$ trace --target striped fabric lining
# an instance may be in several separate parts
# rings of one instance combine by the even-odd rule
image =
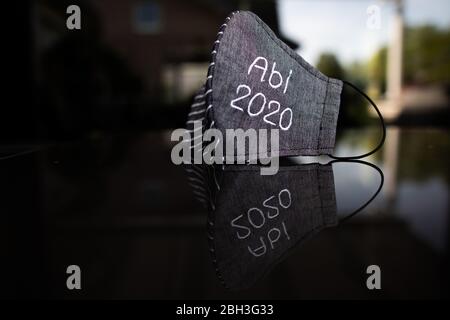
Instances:
[[[204,151],[204,146],[201,138],[206,128],[214,128],[213,111],[212,87],[215,64],[215,57],[219,48],[220,42],[228,23],[235,14],[240,11],[234,11],[225,19],[225,23],[221,25],[211,53],[211,62],[208,67],[206,82],[204,86],[197,92],[192,103],[186,124],[186,128],[191,135],[190,139],[192,152],[191,156],[193,157],[194,148],[201,144]],[[207,238],[213,263],[217,276],[223,285],[226,286],[217,266],[217,262],[215,253],[214,226],[215,201],[217,193],[220,191],[220,172],[220,167],[214,165],[198,164],[189,164],[185,168],[188,177],[188,181],[197,200],[204,205],[208,211],[207,226]],[[202,121],[202,127],[194,129],[194,121]],[[197,139],[200,142],[196,143]],[[217,141],[216,146],[219,142],[221,141]]]

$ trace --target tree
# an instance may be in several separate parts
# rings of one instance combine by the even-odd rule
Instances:
[[[317,68],[323,73],[329,77],[340,79],[344,78],[344,73],[343,69],[334,54],[330,53],[324,53],[320,55],[318,65],[317,63]]]
[[[443,30],[430,25],[425,25],[416,27],[406,27],[404,34],[403,69],[403,84],[440,84],[450,86],[450,29]],[[379,93],[386,92],[387,49],[385,45],[377,51],[369,61],[368,65],[369,69],[369,78],[370,84],[376,88]]]
[[[373,95],[378,96],[386,91],[386,81],[387,73],[386,75],[387,63],[387,48],[388,47],[384,46],[378,50],[371,58],[368,63],[368,74],[370,86],[375,89]]]
[[[409,27],[405,29],[404,62],[404,82],[410,84],[423,84],[438,83],[450,86],[450,29],[445,30],[439,29],[434,26],[427,25],[416,27]]]

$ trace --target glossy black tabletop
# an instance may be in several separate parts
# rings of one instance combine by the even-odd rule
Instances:
[[[449,202],[449,131],[421,128],[401,129],[390,126],[383,151],[365,159],[369,164],[354,162],[329,163],[328,159],[292,158],[282,162],[279,173],[272,177],[262,177],[253,166],[229,166],[189,170],[187,166],[175,166],[170,159],[170,130],[124,135],[101,135],[78,141],[17,147],[0,146],[0,186],[2,295],[10,297],[88,298],[208,298],[422,298],[448,296]],[[369,150],[377,141],[377,130],[346,130],[338,136],[337,154],[347,155]],[[74,264],[80,266],[82,273],[82,291],[68,291],[66,287],[66,267]],[[366,286],[368,265],[378,265],[381,270],[382,291],[369,291]],[[350,218],[345,219],[371,199],[380,187],[382,180],[378,167],[384,175],[384,183],[379,194],[362,210]]]

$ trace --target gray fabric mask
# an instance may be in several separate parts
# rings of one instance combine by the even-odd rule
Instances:
[[[205,128],[217,128],[225,135],[225,129],[279,129],[279,156],[307,155],[314,156],[333,153],[340,102],[340,96],[344,81],[327,77],[309,64],[283,42],[277,38],[267,25],[251,12],[233,12],[220,28],[212,52],[212,58],[203,92],[197,96],[190,113],[189,124],[196,120],[204,121]],[[248,150],[237,150],[237,156],[248,156]],[[358,89],[351,85],[374,105],[381,119],[381,114],[369,98]],[[368,154],[348,158],[360,158]],[[373,152],[377,151],[381,144]]]
[[[210,91],[206,98],[207,105],[212,106],[208,115],[210,121],[214,120],[216,127],[221,130],[231,128],[280,129],[280,156],[295,155],[314,155],[333,153],[342,86],[342,81],[327,77],[311,66],[289,47],[276,37],[267,25],[251,12],[235,12],[220,30],[213,51],[213,56],[206,83],[206,92]]]

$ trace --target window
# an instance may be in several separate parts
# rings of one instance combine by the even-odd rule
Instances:
[[[143,1],[136,4],[134,10],[133,14],[133,18],[134,28],[136,32],[146,34],[150,34],[159,33],[161,26],[161,14],[160,3],[153,1]]]

